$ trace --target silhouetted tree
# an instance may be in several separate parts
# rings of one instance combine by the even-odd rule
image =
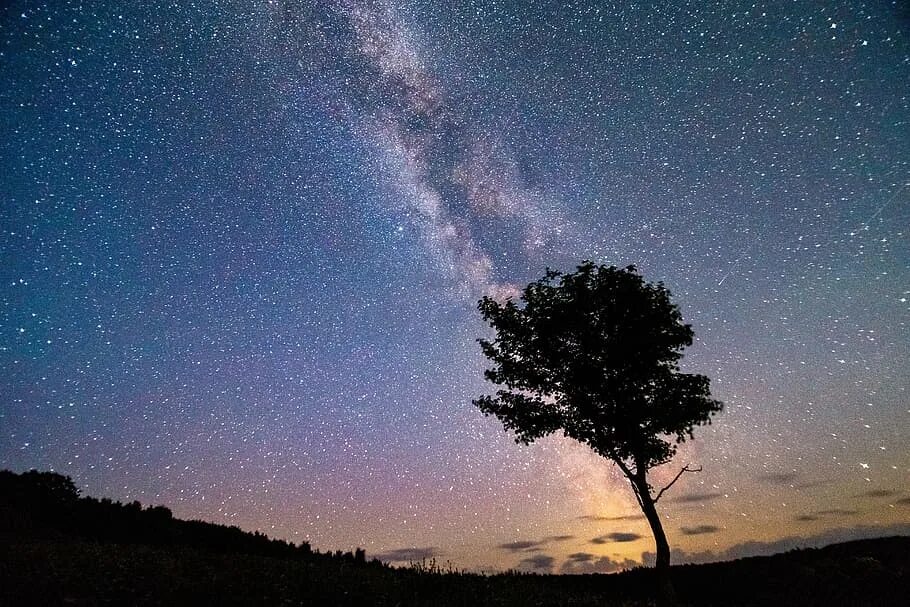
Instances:
[[[693,334],[662,283],[646,283],[633,265],[623,269],[585,262],[572,274],[548,270],[542,279],[528,285],[521,293],[522,307],[509,298],[504,304],[485,296],[477,307],[497,334],[492,341],[480,339],[482,350],[495,366],[484,373],[488,380],[503,387],[493,396],[482,396],[473,402],[485,415],[494,415],[525,444],[558,431],[588,446],[617,465],[630,483],[634,494],[652,530],[656,546],[656,566],[665,602],[674,602],[669,576],[670,550],[655,504],[689,467],[684,467],[668,486],[656,491],[648,481],[648,470],[671,460],[678,444],[692,436],[693,427],[710,422],[710,417],[722,409],[722,403],[711,398],[708,377],[680,372],[678,364],[684,348],[692,344]]]
[[[5,470],[0,472],[0,484],[6,491],[37,500],[54,503],[71,503],[79,498],[79,491],[70,477],[51,472],[40,472],[36,470],[30,470],[20,475]]]

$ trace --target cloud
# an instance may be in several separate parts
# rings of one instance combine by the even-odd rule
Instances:
[[[683,495],[671,499],[671,501],[678,503],[695,503],[711,501],[724,496],[722,493],[715,492],[713,493],[699,493]]]
[[[818,510],[817,514],[825,516],[850,516],[858,514],[859,510],[835,509]]]
[[[437,548],[433,547],[412,547],[410,548],[402,548],[385,551],[374,556],[383,562],[413,562],[435,557],[441,554]]]
[[[510,542],[497,545],[497,548],[511,552],[530,552],[540,550],[542,546],[550,543],[566,541],[575,537],[570,535],[558,535],[546,537],[540,540],[527,540]]]
[[[617,543],[621,543],[632,542],[642,538],[640,534],[629,532],[615,532],[590,539],[590,543],[595,544],[602,544],[614,542]]]
[[[575,562],[588,562],[594,560],[595,556],[593,553],[580,552],[578,553],[572,553],[567,556],[568,561]]]
[[[788,485],[793,483],[793,481],[799,476],[794,472],[781,472],[777,473],[769,473],[758,475],[757,480],[779,485]]]
[[[577,517],[578,520],[585,520],[598,522],[603,521],[618,521],[641,520],[645,518],[643,514],[630,514],[632,515],[612,516],[584,515]]]
[[[560,572],[566,574],[579,574],[612,573],[618,571],[630,569],[640,566],[640,563],[630,559],[614,560],[606,556],[598,556],[590,553],[582,552],[569,554],[567,558],[560,568]]]
[[[836,481],[833,479],[824,479],[820,480],[808,481],[793,484],[792,487],[798,489],[805,489],[828,485],[829,485]]]
[[[537,549],[545,543],[544,541],[516,541],[498,545],[497,548],[512,552],[519,552]]]
[[[685,535],[698,535],[717,533],[720,529],[719,527],[712,525],[700,525],[693,527],[681,527],[681,532]]]
[[[840,517],[853,516],[859,513],[859,510],[836,509],[827,509],[825,510],[821,510],[811,513],[795,516],[794,520],[802,522],[815,521],[825,517]]]
[[[528,557],[521,560],[518,565],[519,570],[536,572],[541,573],[552,573],[554,567],[555,561],[554,557],[543,554],[540,554]]]
[[[887,497],[891,497],[896,495],[899,493],[897,491],[888,489],[875,489],[867,491],[854,495],[854,497],[882,498]]]

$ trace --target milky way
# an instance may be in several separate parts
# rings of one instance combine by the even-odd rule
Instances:
[[[571,269],[583,259],[639,267],[647,279],[666,283],[698,337],[683,366],[709,376],[725,411],[656,476],[670,479],[687,462],[705,469],[680,481],[661,503],[670,540],[682,561],[727,558],[861,536],[910,532],[910,240],[909,15],[901,3],[671,3],[657,8],[593,2],[143,2],[14,2],[0,10],[0,467],[53,469],[70,475],[88,494],[171,506],[176,515],[227,523],[332,550],[360,547],[391,562],[433,557],[467,568],[579,572],[610,571],[648,560],[654,547],[631,493],[608,463],[560,437],[522,447],[470,404],[487,390],[477,338],[488,334],[474,306],[484,293],[505,298],[549,268]]]

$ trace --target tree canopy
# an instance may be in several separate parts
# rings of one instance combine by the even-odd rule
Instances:
[[[662,283],[646,283],[633,265],[622,269],[585,262],[572,274],[548,270],[543,278],[528,285],[521,294],[522,308],[509,298],[504,304],[485,296],[479,303],[480,312],[496,331],[494,340],[479,339],[484,353],[495,365],[484,373],[487,379],[504,387],[492,395],[479,398],[474,402],[485,414],[494,415],[525,444],[556,431],[590,446],[598,454],[636,469],[646,469],[668,462],[676,452],[676,444],[692,436],[694,426],[705,424],[723,405],[710,397],[708,377],[680,372],[679,364],[683,349],[692,343],[693,333]]]

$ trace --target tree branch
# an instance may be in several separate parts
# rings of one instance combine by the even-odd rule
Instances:
[[[642,496],[640,495],[639,490],[635,482],[634,474],[628,466],[624,463],[622,459],[615,455],[611,455],[611,458],[620,468],[629,481],[639,506],[643,508]]]
[[[629,479],[632,479],[633,475],[629,467],[624,463],[622,459],[615,455],[609,454],[612,460],[621,470]]]
[[[661,489],[653,499],[653,502],[656,503],[662,496],[662,495],[674,485],[684,473],[689,472],[695,473],[696,472],[701,472],[703,469],[701,465],[697,468],[691,468],[686,464],[668,485]]]

